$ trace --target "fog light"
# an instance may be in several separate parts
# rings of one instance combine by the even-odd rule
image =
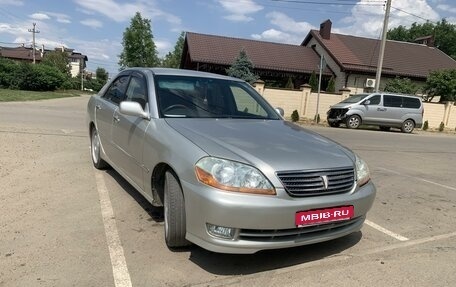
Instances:
[[[216,237],[226,239],[233,239],[235,234],[235,228],[224,227],[206,223],[208,233],[213,236]]]

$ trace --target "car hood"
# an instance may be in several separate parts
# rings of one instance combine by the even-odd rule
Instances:
[[[357,104],[355,103],[338,103],[336,104],[331,106],[330,108],[333,109],[337,109],[337,108],[339,109],[348,108],[352,106],[353,104]]]
[[[280,120],[207,119],[179,119],[166,119],[167,123],[173,128],[202,149],[209,155],[224,158],[245,162],[259,167],[266,165],[276,171],[331,168],[353,166],[353,153],[333,141],[288,122]]]

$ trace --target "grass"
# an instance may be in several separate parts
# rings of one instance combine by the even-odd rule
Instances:
[[[49,92],[49,91],[45,92],[27,91],[22,90],[18,90],[0,89],[0,102],[23,101],[30,101],[47,99],[51,99],[69,97],[77,97],[81,95],[81,92],[76,90],[60,91]]]

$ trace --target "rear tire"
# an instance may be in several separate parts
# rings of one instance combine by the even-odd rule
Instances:
[[[90,136],[91,142],[91,156],[93,164],[96,169],[100,169],[100,170],[108,168],[109,166],[101,157],[101,145],[97,129],[94,126],[91,131],[91,138]]]
[[[347,118],[346,123],[347,127],[351,129],[357,129],[361,124],[361,118],[357,115],[352,115]]]
[[[402,132],[406,133],[410,133],[414,130],[415,124],[413,120],[409,119],[405,121],[404,121],[401,128]]]
[[[185,238],[186,232],[186,220],[184,199],[182,189],[174,173],[168,171],[165,173],[164,196],[164,214],[165,236],[165,242],[169,248],[176,248],[191,245]]]

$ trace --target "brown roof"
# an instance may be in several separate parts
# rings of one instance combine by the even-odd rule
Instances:
[[[263,69],[287,72],[308,73],[312,73],[312,71],[317,71],[320,60],[319,56],[310,48],[302,46],[276,43],[236,38],[186,32],[186,41],[188,48],[188,52],[192,62],[216,64],[230,66],[239,55],[243,48],[256,69]],[[331,75],[332,74],[328,69],[325,74]]]
[[[24,60],[28,60],[32,61],[33,59],[32,48],[21,47],[13,48],[8,48],[2,47],[0,50],[0,56],[7,58],[14,59]],[[36,61],[40,61],[41,59],[41,53],[38,49],[35,52],[35,57]]]
[[[456,68],[456,61],[435,47],[430,47],[420,44],[388,40],[385,47],[384,59],[382,71],[383,74],[421,78],[427,78],[430,72],[435,70]],[[331,33],[329,40],[322,38],[318,30],[311,30],[301,45],[306,45],[310,40],[313,37],[322,45],[343,70],[360,72],[375,73],[378,60],[378,56],[380,47],[380,40],[353,36]]]

